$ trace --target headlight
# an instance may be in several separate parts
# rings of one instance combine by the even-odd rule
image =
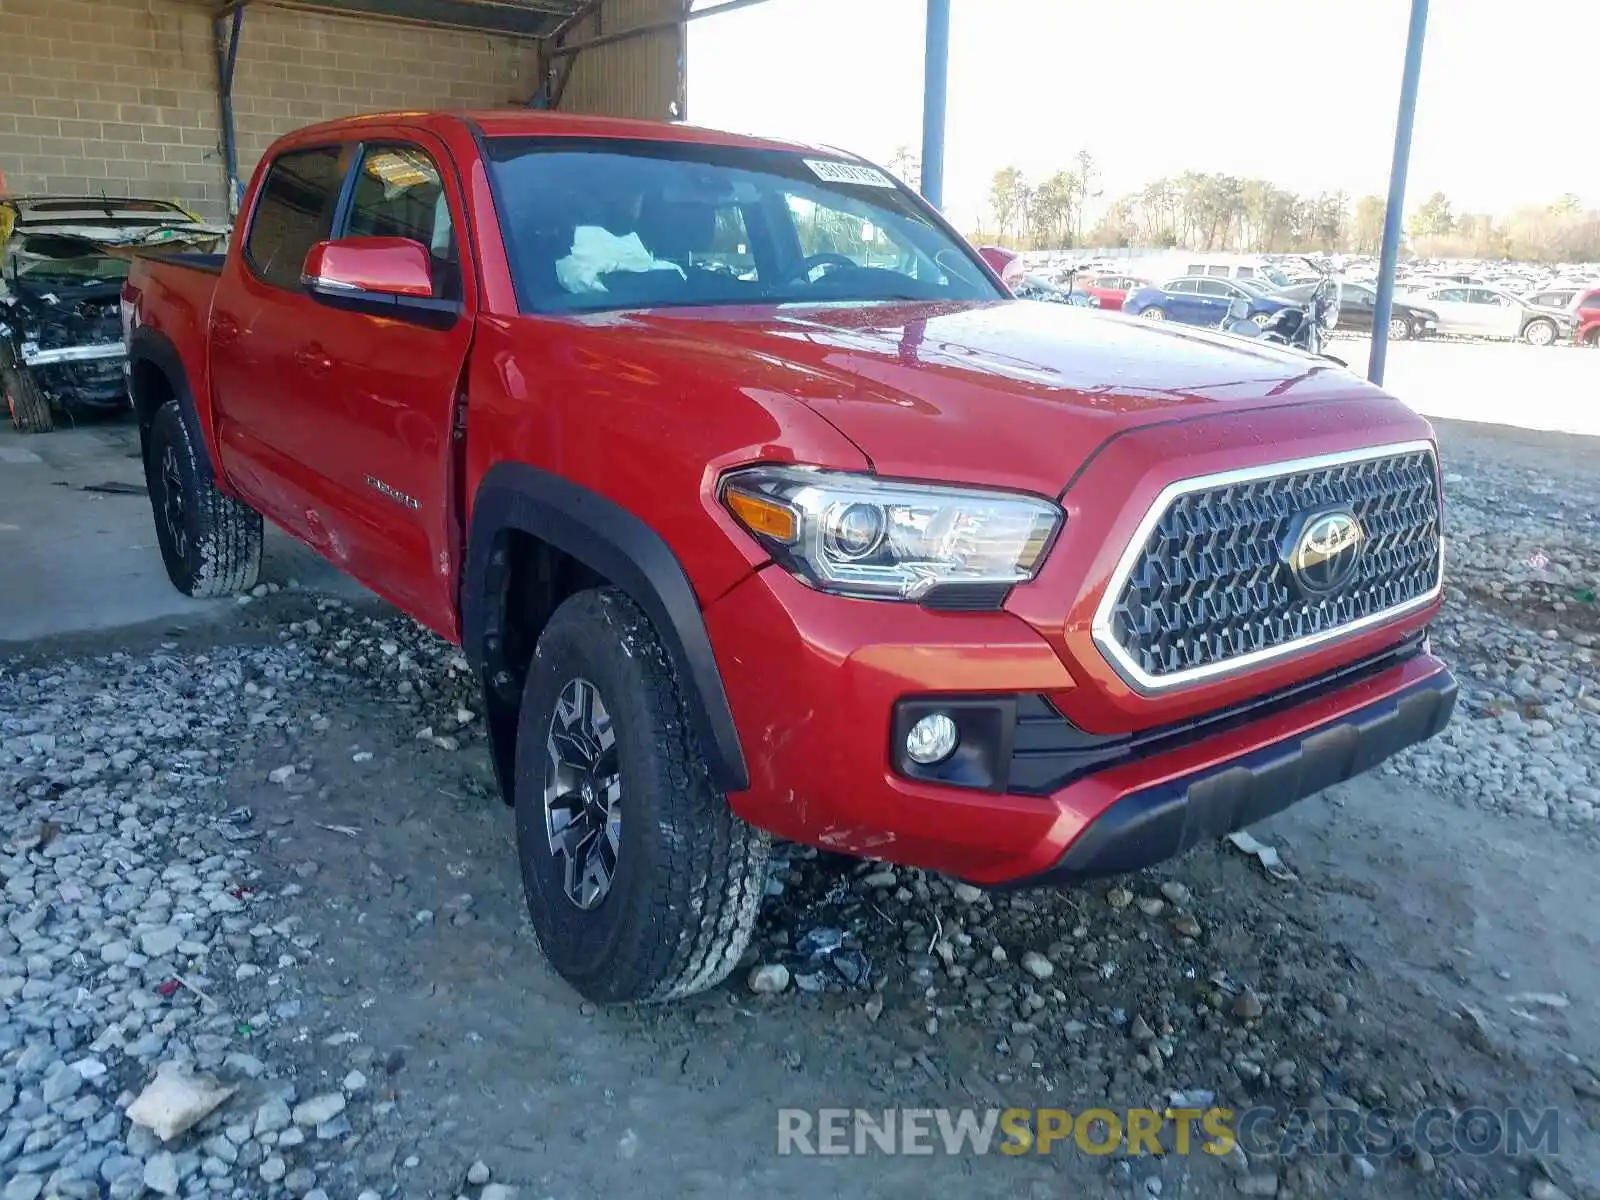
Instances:
[[[932,593],[949,585],[980,589],[973,602],[992,589],[986,603],[959,606],[992,607],[1006,588],[1031,579],[1064,514],[1050,501],[1014,494],[885,481],[873,477],[800,468],[758,467],[733,472],[722,481],[722,500],[726,507],[784,566],[812,587],[842,595],[887,599],[934,601]]]

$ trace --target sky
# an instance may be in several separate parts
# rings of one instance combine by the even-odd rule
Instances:
[[[1098,160],[1107,199],[1188,168],[1264,178],[1301,192],[1386,193],[1410,3],[1405,0],[1286,0],[954,0],[946,158],[946,209],[959,225],[977,221],[994,171],[1013,164],[1034,180],[1067,166],[1081,147]],[[1594,131],[1600,59],[1600,5],[1586,0],[1432,0],[1407,195],[1409,209],[1437,189],[1451,196],[1456,212],[1502,211],[1572,192],[1600,206],[1600,139]],[[772,0],[689,24],[689,119],[691,123],[841,147],[885,163],[902,144],[920,150],[925,0]]]

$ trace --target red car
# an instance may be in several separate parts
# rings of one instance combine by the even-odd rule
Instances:
[[[514,813],[527,902],[545,956],[581,993],[603,1002],[678,997],[716,984],[741,958],[765,890],[769,835],[949,873],[983,885],[1065,883],[1137,869],[1263,817],[1441,730],[1453,710],[1455,682],[1426,639],[1442,590],[1440,473],[1430,425],[1391,396],[1322,361],[1236,339],[1016,302],[939,214],[876,167],[838,152],[675,126],[512,111],[361,116],[300,131],[273,144],[257,168],[227,255],[138,259],[123,293],[126,341],[157,539],[171,581],[190,596],[218,596],[255,582],[266,516],[465,651],[480,677],[495,766]]]
[[[1600,347],[1600,288],[1589,290],[1576,298],[1573,307],[1576,320],[1574,332],[1574,345]]]
[[[1149,281],[1129,276],[1112,274],[1081,277],[1075,282],[1075,289],[1092,297],[1101,308],[1120,312],[1128,294],[1137,289],[1149,285]]]

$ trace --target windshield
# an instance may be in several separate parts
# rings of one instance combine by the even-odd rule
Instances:
[[[1264,278],[1272,287],[1281,289],[1293,285],[1287,274],[1275,267],[1268,265],[1264,265],[1257,269],[1259,277]]]
[[[874,168],[787,152],[617,140],[499,138],[488,142],[489,168],[520,304],[524,312],[584,312],[624,308],[914,300],[996,300],[1004,298],[968,247],[935,222],[921,202]]]

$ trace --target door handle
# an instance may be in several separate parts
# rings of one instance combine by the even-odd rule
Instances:
[[[218,345],[225,345],[236,340],[240,332],[238,324],[232,317],[225,314],[214,314],[212,319],[210,328],[213,344]]]
[[[295,360],[298,365],[315,375],[322,375],[332,370],[333,363],[331,358],[318,343],[313,343],[296,351]]]

